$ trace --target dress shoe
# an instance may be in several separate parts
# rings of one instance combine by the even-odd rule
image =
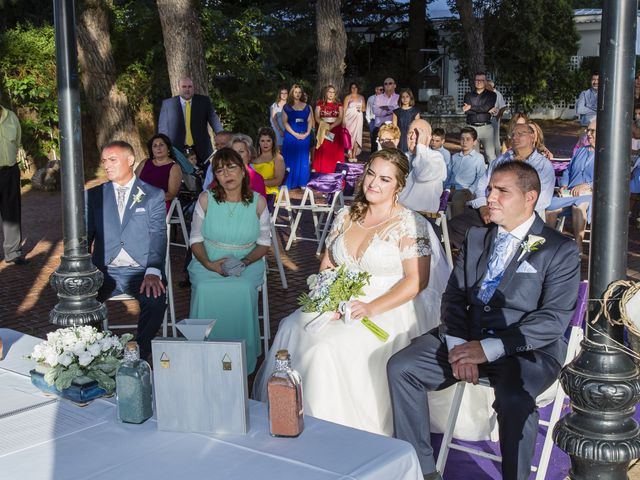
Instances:
[[[444,480],[438,471],[434,471],[434,472],[426,474],[423,475],[424,480]]]
[[[25,265],[29,263],[29,261],[23,257],[22,256],[9,260],[4,259],[6,263],[17,265]]]

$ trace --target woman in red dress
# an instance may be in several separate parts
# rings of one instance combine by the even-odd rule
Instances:
[[[316,150],[312,166],[313,171],[323,173],[334,173],[337,163],[344,160],[343,119],[343,107],[337,96],[335,86],[329,85],[323,89],[323,99],[317,102],[315,110],[315,118],[318,124],[318,128],[316,142]]]

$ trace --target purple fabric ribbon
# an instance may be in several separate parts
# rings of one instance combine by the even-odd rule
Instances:
[[[448,190],[444,190],[440,198],[440,202],[438,210],[440,212],[445,212],[447,208],[448,200],[450,195],[450,191]]]
[[[354,191],[357,184],[364,173],[365,164],[359,163],[337,163],[336,168],[336,173],[344,173],[345,177],[345,184],[344,194],[348,196],[352,195]]]
[[[326,194],[340,192],[343,188],[343,182],[344,178],[342,173],[312,173],[310,180],[307,184],[307,187],[314,191]]]

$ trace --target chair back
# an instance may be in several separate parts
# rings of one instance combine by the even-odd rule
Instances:
[[[342,173],[312,173],[309,181],[306,187],[316,192],[327,194],[336,193],[343,190],[344,176]]]
[[[351,196],[355,193],[355,189],[360,179],[364,173],[365,164],[359,163],[342,163],[338,162],[336,166],[335,173],[342,173],[345,177],[345,183],[344,194],[347,196]]]
[[[550,160],[555,172],[556,180],[559,180],[563,173],[569,166],[571,158],[555,158]]]
[[[446,212],[447,210],[448,201],[450,194],[450,190],[446,189],[445,189],[442,194],[440,198],[440,204],[439,202],[438,212]]]

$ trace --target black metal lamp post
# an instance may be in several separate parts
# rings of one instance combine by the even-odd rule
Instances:
[[[623,342],[623,330],[621,326],[612,326],[602,315],[595,321],[599,308],[590,303],[587,331],[581,354],[561,372],[561,382],[571,399],[572,412],[563,418],[554,428],[553,437],[557,445],[571,456],[570,477],[575,480],[626,480],[630,460],[640,457],[640,430],[633,416],[640,394],[639,370],[633,359],[615,347],[616,342]],[[601,36],[595,174],[593,201],[593,222],[590,267],[590,298],[601,298],[613,281],[626,278],[628,234],[629,164],[635,59],[637,0],[605,0],[603,7]]]
[[[59,302],[51,311],[49,317],[51,323],[63,326],[91,324],[101,324],[107,314],[105,306],[96,300],[97,292],[103,281],[103,275],[92,263],[88,251],[84,201],[84,176],[82,158],[79,87],[78,75],[74,0],[54,0],[54,14],[56,49],[58,96],[61,144],[61,174],[63,217],[64,249],[60,265],[50,278],[50,284],[58,293]]]

